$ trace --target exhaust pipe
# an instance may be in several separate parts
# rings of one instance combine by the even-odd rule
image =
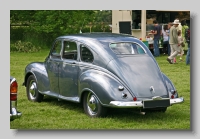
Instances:
[[[140,114],[143,115],[147,114],[146,113],[146,112],[140,110]]]

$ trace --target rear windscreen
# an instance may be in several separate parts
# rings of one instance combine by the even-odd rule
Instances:
[[[109,45],[112,50],[117,54],[145,54],[145,50],[138,44],[134,43],[121,42],[119,43],[112,43]]]

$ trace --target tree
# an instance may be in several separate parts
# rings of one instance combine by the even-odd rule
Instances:
[[[45,33],[53,33],[57,35],[74,33],[78,33],[81,26],[82,26],[83,20],[86,24],[89,22],[93,21],[94,19],[93,17],[94,11],[88,10],[33,10],[35,11],[27,10],[12,10],[10,13],[10,18],[11,24],[27,24],[29,25],[31,30],[40,33],[44,32]]]

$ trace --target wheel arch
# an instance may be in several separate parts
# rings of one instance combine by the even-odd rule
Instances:
[[[26,73],[24,81],[24,86],[26,87],[27,82],[28,78],[32,75],[35,77],[36,83],[37,81],[37,79],[34,73],[33,72],[30,72]]]
[[[97,95],[96,93],[95,95],[95,92],[88,88],[86,88],[82,90],[80,98],[80,103],[83,104],[83,99],[85,94],[91,92],[96,96],[98,100],[101,104],[102,106],[103,104]]]

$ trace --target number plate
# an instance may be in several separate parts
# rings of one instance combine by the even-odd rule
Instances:
[[[151,108],[162,107],[166,107],[170,106],[170,100],[168,99],[164,99],[160,100],[144,100],[143,103],[143,108]]]

